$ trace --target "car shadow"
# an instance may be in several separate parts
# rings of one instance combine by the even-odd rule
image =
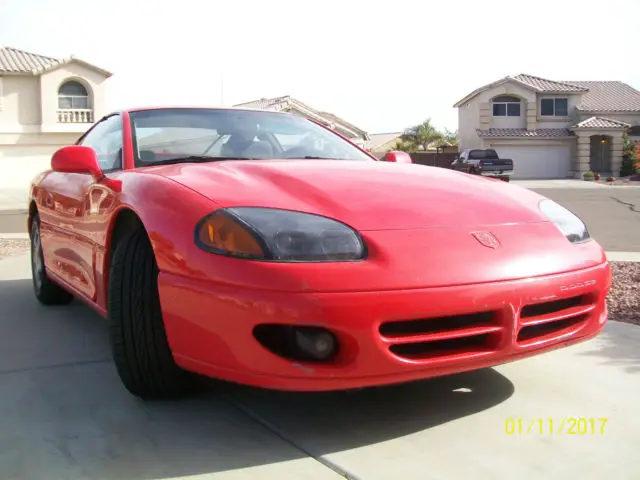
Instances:
[[[492,408],[510,397],[514,391],[513,383],[493,369],[484,370],[395,386],[332,393],[294,393],[263,390],[204,379],[199,393],[179,401],[144,402],[130,395],[122,386],[111,362],[106,322],[78,300],[64,307],[42,307],[33,296],[31,280],[0,281],[0,326],[4,332],[0,339],[0,411],[3,421],[0,437],[0,478],[46,478],[155,479],[214,473],[252,467],[267,467],[274,463],[330,454],[390,440],[415,433]]]
[[[611,320],[606,325],[605,330],[596,337],[596,341],[592,342],[593,349],[582,353],[583,355],[602,358],[604,364],[621,368],[628,373],[640,373],[640,350],[637,345],[640,345],[640,326]]]

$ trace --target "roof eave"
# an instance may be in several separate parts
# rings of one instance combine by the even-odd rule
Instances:
[[[315,119],[324,123],[337,124],[340,129],[353,133],[356,136],[360,136],[366,141],[370,140],[368,133],[354,126],[346,125],[338,120],[336,123],[335,119],[329,119],[323,116],[321,112],[302,104],[294,99],[289,99],[289,103],[288,106],[295,108],[306,114],[315,118]]]
[[[34,71],[6,71],[0,70],[0,75],[5,76],[31,76],[38,75],[32,72]]]
[[[46,67],[32,70],[33,75],[41,75],[55,70],[61,67],[68,65],[72,63],[77,63],[82,65],[90,69],[100,73],[107,78],[111,77],[113,73],[83,60],[75,57],[71,57],[61,60],[60,62]]]
[[[630,127],[624,126],[581,126],[576,125],[569,128],[572,131],[600,131],[605,130],[622,131]]]
[[[480,87],[474,90],[453,105],[454,108],[458,108],[462,106],[467,103],[467,102],[481,93],[492,88],[503,84],[507,82],[511,77],[504,77],[500,79]]]
[[[597,116],[604,114],[626,114],[631,113],[640,114],[640,109],[629,109],[621,110],[619,109],[615,110],[593,109],[585,109],[578,106],[576,110],[582,113],[591,114]]]

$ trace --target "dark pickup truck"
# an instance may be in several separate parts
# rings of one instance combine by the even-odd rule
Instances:
[[[513,172],[513,161],[510,159],[501,159],[495,150],[491,149],[463,149],[451,165],[452,169],[478,175],[501,177],[507,180]]]

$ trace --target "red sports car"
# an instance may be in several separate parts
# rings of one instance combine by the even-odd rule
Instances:
[[[34,294],[44,305],[65,304],[79,297],[108,319],[113,358],[124,386],[137,397],[158,398],[188,393],[199,375],[266,388],[301,391],[347,389],[404,382],[497,365],[589,339],[599,333],[607,320],[606,296],[611,286],[611,271],[602,247],[592,239],[582,221],[557,203],[521,187],[447,169],[411,164],[407,154],[393,152],[382,162],[326,127],[301,117],[284,113],[228,108],[151,108],[122,111],[102,118],[73,145],[62,148],[52,156],[51,168],[33,180],[30,193],[29,220]]]

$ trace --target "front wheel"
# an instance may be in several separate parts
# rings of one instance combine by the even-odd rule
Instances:
[[[33,287],[35,295],[38,301],[45,305],[65,305],[69,303],[73,300],[73,295],[58,285],[52,282],[47,276],[42,246],[39,215],[35,214],[31,222],[30,232],[31,254],[31,266]]]
[[[180,368],[175,362],[166,336],[157,283],[158,269],[153,250],[146,232],[143,228],[138,228],[119,241],[113,253],[109,279],[108,309],[109,331],[113,359],[122,382],[129,393],[144,399],[159,399],[176,397],[188,393],[195,385],[194,376]]]

